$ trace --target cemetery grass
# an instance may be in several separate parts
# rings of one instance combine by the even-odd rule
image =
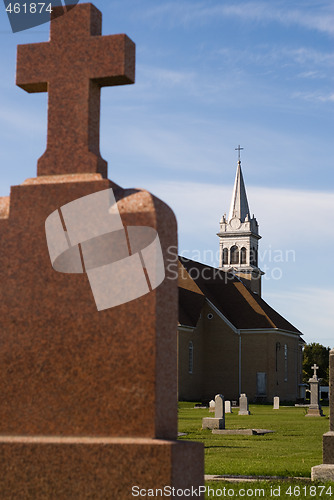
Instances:
[[[232,414],[226,414],[225,424],[227,429],[245,429],[255,428],[273,430],[274,433],[261,436],[225,435],[213,435],[210,430],[201,430],[202,417],[215,416],[206,409],[194,409],[194,403],[181,402],[179,406],[179,432],[188,434],[179,438],[192,441],[203,442],[205,451],[205,474],[224,475],[298,477],[310,477],[311,467],[322,463],[322,435],[329,430],[329,408],[322,408],[326,417],[305,417],[306,408],[286,407],[281,406],[279,410],[273,410],[271,405],[250,405],[251,416],[239,416],[236,408]]]

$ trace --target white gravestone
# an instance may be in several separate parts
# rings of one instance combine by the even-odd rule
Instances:
[[[279,397],[277,396],[275,397],[274,398],[273,405],[273,409],[276,410],[280,409],[279,408]]]
[[[250,415],[250,413],[248,407],[248,399],[246,395],[247,394],[241,394],[239,400],[239,410],[238,415]]]
[[[232,413],[231,401],[225,401],[225,413]]]
[[[215,396],[215,418],[210,417],[206,417],[202,419],[202,429],[225,429],[225,412],[224,397],[220,394]]]
[[[215,401],[213,400],[212,399],[209,403],[209,411],[211,412],[215,412]]]

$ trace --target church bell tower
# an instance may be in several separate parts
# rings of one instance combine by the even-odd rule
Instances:
[[[261,276],[264,274],[258,266],[258,243],[260,238],[258,222],[254,216],[251,218],[241,167],[240,152],[240,145],[237,149],[239,153],[238,163],[232,198],[228,218],[225,214],[220,221],[220,230],[217,234],[220,241],[220,249],[219,268],[234,274],[249,288],[254,292],[261,296]]]

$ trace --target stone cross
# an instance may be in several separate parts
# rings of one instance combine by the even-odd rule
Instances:
[[[54,8],[50,43],[18,47],[18,83],[30,92],[49,91],[49,125],[47,150],[39,165],[39,176],[11,188],[10,199],[2,200],[11,215],[0,216],[0,330],[7,333],[1,338],[0,361],[0,498],[61,499],[113,498],[128,499],[133,485],[156,489],[169,485],[176,489],[199,488],[203,483],[203,444],[177,440],[177,347],[175,334],[177,326],[177,278],[166,265],[166,278],[157,288],[128,302],[98,312],[86,275],[55,272],[51,264],[45,236],[45,220],[57,210],[63,232],[66,224],[60,208],[73,202],[80,203],[84,197],[109,190],[112,183],[101,175],[103,163],[98,150],[99,87],[133,81],[134,45],[125,35],[100,38],[101,15],[93,5],[80,3],[63,15],[61,8]],[[146,191],[119,189],[117,206],[124,225],[153,228],[158,234],[164,258],[169,260],[168,249],[177,246],[177,230],[175,216],[169,207]],[[109,214],[115,214],[115,204],[110,197],[106,207]],[[80,231],[93,227],[85,221],[74,228]],[[63,234],[63,250],[71,244]],[[129,265],[127,275],[132,277],[134,267]]]
[[[17,85],[30,93],[48,92],[48,122],[47,147],[45,152],[38,162],[38,175],[46,175],[84,173],[101,173],[103,177],[107,177],[107,163],[101,158],[99,150],[100,94],[101,87],[134,83],[135,75],[135,45],[125,34],[105,36],[101,36],[102,15],[92,4],[81,4],[79,9],[75,6],[64,13],[64,7],[54,7],[51,16],[51,38],[49,42],[24,45],[18,45],[17,64]]]
[[[313,378],[317,378],[317,373],[316,373],[319,368],[315,363],[311,368],[314,370]]]

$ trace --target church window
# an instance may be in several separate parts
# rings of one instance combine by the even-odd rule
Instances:
[[[286,343],[284,346],[284,381],[287,382],[288,380],[288,347]]]
[[[223,250],[222,258],[223,256],[222,260],[222,264],[224,265],[228,265],[228,250],[229,249],[225,248]]]
[[[247,251],[245,247],[243,247],[241,248],[240,257],[241,257],[240,262],[242,264],[246,264],[247,258]]]
[[[207,317],[209,320],[213,319],[213,314],[211,313],[210,312],[207,316]]]
[[[193,353],[194,349],[193,347],[193,343],[191,340],[188,345],[188,371],[191,375],[193,372]]]
[[[250,253],[250,261],[251,265],[257,266],[258,264],[258,252],[256,248],[254,247],[252,247]]]
[[[234,245],[234,246],[231,247],[230,254],[230,263],[233,264],[239,264],[239,251],[238,247]]]

